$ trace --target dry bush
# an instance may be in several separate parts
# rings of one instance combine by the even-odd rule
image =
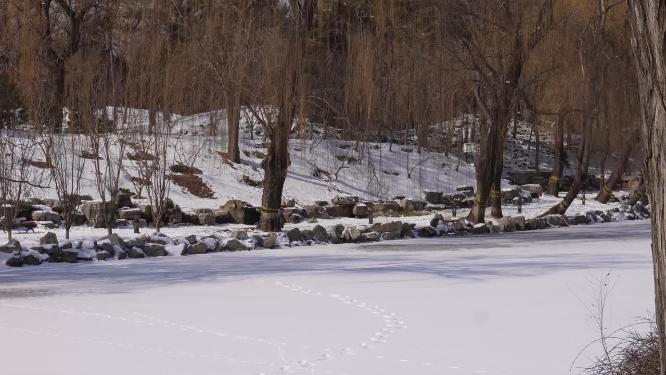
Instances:
[[[618,343],[609,349],[608,354],[601,358],[592,366],[584,369],[585,373],[592,375],[659,375],[659,338],[656,328],[652,322],[652,329],[647,333],[641,333],[634,331],[621,330],[619,333],[623,337],[616,337]]]

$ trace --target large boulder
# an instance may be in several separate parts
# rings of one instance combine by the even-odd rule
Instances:
[[[24,258],[17,256],[13,256],[7,260],[5,264],[10,267],[23,267],[24,264],[23,259]]]
[[[504,216],[500,218],[499,218],[497,222],[498,222],[499,231],[504,232],[512,232],[516,231],[516,224],[510,216]]]
[[[405,198],[401,200],[400,205],[404,211],[422,211],[428,203],[426,201],[419,199]]]
[[[316,205],[313,205],[309,206],[305,206],[303,209],[307,218],[324,218],[328,216],[326,213],[326,209],[322,206]]]
[[[359,197],[355,196],[337,196],[332,199],[332,203],[335,205],[346,206],[354,206],[359,201]]]
[[[142,213],[140,208],[122,208],[118,210],[118,219],[132,220],[139,219],[142,217]]]
[[[204,254],[206,253],[208,249],[206,244],[202,242],[201,242],[190,245],[188,245],[185,249],[183,253],[186,254]]]
[[[297,242],[302,240],[302,236],[300,230],[297,228],[292,228],[286,232],[286,234],[290,242]]]
[[[37,210],[39,211],[33,211],[32,216],[33,221],[47,221],[56,223],[60,221],[61,219],[61,215],[54,211],[41,210]]]
[[[329,240],[329,235],[325,228],[324,227],[320,225],[316,225],[312,230],[313,238],[316,242],[321,243],[327,243]]]
[[[516,230],[518,230],[522,231],[526,230],[526,220],[524,216],[523,215],[519,215],[512,218],[512,221],[516,228]]]
[[[433,191],[424,191],[424,199],[429,203],[438,205],[443,203],[443,192]]]
[[[215,217],[215,222],[219,224],[232,223],[234,222],[234,219],[228,210],[220,208],[221,209],[215,209],[214,208],[213,213]]]
[[[361,236],[361,232],[360,229],[355,226],[349,226],[344,229],[344,230],[342,234],[342,239],[347,242],[354,242],[358,240]]]
[[[198,214],[198,218],[200,225],[215,225],[216,223],[216,219],[215,214],[211,211],[209,212],[203,212]]]
[[[147,243],[144,248],[143,252],[146,256],[151,257],[166,256],[167,254],[166,250],[165,245],[157,243]]]
[[[416,229],[417,235],[420,237],[430,238],[431,237],[436,237],[438,234],[437,230],[430,226],[426,226],[424,227],[420,227]]]
[[[331,227],[327,229],[328,235],[329,233],[330,242],[334,244],[338,244],[344,242],[343,235],[343,233],[345,229],[344,225],[340,224],[338,224]]]
[[[226,209],[235,222],[239,224],[256,225],[259,221],[260,215],[259,210],[255,207],[250,206],[248,203],[238,200],[230,200],[225,203],[221,208]]]
[[[367,205],[363,204],[357,204],[353,209],[353,215],[357,218],[367,218],[369,214],[369,209]]]
[[[10,253],[17,252],[21,250],[21,245],[19,241],[14,239],[12,241],[4,245],[0,245],[0,252],[6,253]]]
[[[58,245],[58,240],[56,234],[52,232],[48,232],[43,236],[41,237],[39,241],[40,245],[44,245],[51,244]]]
[[[392,221],[394,222],[382,223],[377,223],[372,225],[369,229],[376,232],[381,234],[388,233],[395,233],[399,238],[402,234],[402,221]]]
[[[551,226],[552,227],[558,227],[569,226],[566,216],[562,215],[549,215],[545,217],[547,224]]]
[[[91,226],[98,228],[102,228],[106,227],[106,219],[104,213],[104,203],[101,201],[89,201],[81,204],[81,208],[86,218],[87,223]],[[111,211],[108,212],[116,212],[112,204],[107,202],[107,209]]]
[[[484,223],[481,223],[473,225],[470,231],[473,234],[486,234],[491,233],[491,228],[488,224]]]
[[[265,248],[270,248],[268,249],[274,248],[278,246],[278,237],[276,233],[270,233],[267,235],[262,237],[262,242],[261,246]]]
[[[233,238],[229,240],[228,240],[225,245],[225,249],[228,251],[242,251],[249,250],[249,247],[244,243],[237,239]]]
[[[529,192],[532,197],[533,198],[537,198],[543,195],[544,191],[543,186],[539,184],[523,184],[522,186],[521,184],[521,189],[526,191]]]

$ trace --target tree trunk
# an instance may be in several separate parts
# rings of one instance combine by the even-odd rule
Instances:
[[[595,200],[601,203],[607,203],[612,195],[612,191],[621,179],[624,172],[633,149],[634,142],[637,140],[633,133],[629,140],[626,141],[622,148],[615,168],[607,180],[603,181],[600,191],[595,198]]]
[[[666,99],[666,61],[664,47],[664,37],[666,33],[666,2],[651,0],[628,0],[632,30],[632,42],[637,70],[641,107],[642,132],[641,137],[644,147],[647,190],[652,210],[652,250],[654,274],[656,316],[660,342],[660,375],[666,375],[666,175],[666,153],[663,148],[666,143]]]
[[[503,152],[505,140],[501,140],[500,145],[496,151],[497,153],[494,157],[493,184],[491,190],[490,196],[491,210],[491,216],[494,218],[499,218],[503,217],[502,206],[502,200],[501,181],[503,170]]]
[[[238,91],[232,93],[227,100],[227,123],[228,137],[227,156],[229,160],[235,163],[240,163],[239,136],[240,112],[240,92]]]
[[[564,128],[567,114],[564,111],[559,114],[555,130],[555,153],[554,158],[555,164],[551,173],[551,176],[549,180],[549,193],[556,197],[559,195],[559,181],[561,180],[564,167],[565,158],[564,137]]]
[[[560,203],[552,207],[540,216],[544,216],[552,214],[565,214],[571,204],[576,198],[582,187],[583,181],[587,174],[590,156],[590,140],[591,124],[592,120],[589,114],[586,116],[582,144],[577,154],[577,163],[576,174],[567,194]]]

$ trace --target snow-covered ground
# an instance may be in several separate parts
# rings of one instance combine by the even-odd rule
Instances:
[[[51,264],[20,269],[0,268],[0,346],[3,374],[346,374],[559,375],[567,373],[578,351],[599,335],[590,313],[600,282],[609,272],[612,288],[606,312],[610,329],[627,324],[639,317],[650,317],[653,304],[648,220],[484,236],[409,240],[353,245],[301,247],[270,250],[80,264]],[[579,360],[578,366],[588,365],[594,349]]]

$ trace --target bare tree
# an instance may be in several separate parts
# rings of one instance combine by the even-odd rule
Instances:
[[[7,234],[9,242],[12,242],[12,231],[14,227],[16,218],[21,206],[26,199],[32,196],[34,189],[40,189],[45,188],[44,183],[48,179],[48,174],[31,166],[26,158],[39,150],[32,134],[19,131],[0,129],[0,225]]]

